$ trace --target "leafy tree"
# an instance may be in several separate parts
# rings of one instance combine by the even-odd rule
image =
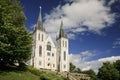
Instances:
[[[97,77],[96,73],[91,69],[90,70],[84,71],[83,72],[83,73],[88,74],[91,78],[91,80],[98,80]]]
[[[82,72],[80,68],[76,68],[74,71],[74,72],[81,73]]]
[[[23,63],[28,60],[31,54],[32,40],[32,39],[29,33],[25,27],[24,28],[24,23],[26,19],[23,12],[22,8],[19,1],[15,0],[0,0],[0,66],[3,65],[12,65],[17,62],[18,64],[19,62],[19,65]]]
[[[115,68],[119,71],[119,75],[120,73],[120,60],[117,60],[117,61],[113,63]]]
[[[103,65],[100,69],[99,67],[98,78],[100,78],[102,80],[119,80],[119,73],[116,68],[115,70],[115,67],[113,66],[114,65],[109,62],[107,62],[103,63]]]
[[[74,72],[74,71],[76,68],[76,66],[72,63],[70,61],[70,72]]]

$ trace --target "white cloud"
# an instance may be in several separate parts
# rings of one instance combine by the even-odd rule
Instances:
[[[69,55],[70,59],[70,61],[76,65],[78,68],[79,64],[80,63],[84,63],[84,61],[85,61],[90,57],[94,56],[94,54],[89,51],[85,51],[83,52],[79,53],[81,54],[71,54]]]
[[[111,62],[115,62],[115,61],[120,59],[120,56],[114,56],[103,58],[101,58],[97,60],[90,61],[86,61],[86,59],[91,57],[92,55],[93,57],[93,54],[87,51],[83,52],[81,52],[82,54],[71,54],[70,54],[69,58],[70,56],[70,62],[71,62],[82,70],[87,70],[91,69],[95,71],[97,73],[99,68],[101,67],[103,62],[110,61]],[[82,55],[83,53],[83,55],[87,55],[88,54],[87,58],[86,56],[82,57]]]
[[[110,13],[110,6],[104,6],[105,3],[104,0],[74,0],[72,4],[66,3],[66,4],[62,6],[58,5],[58,7],[54,8],[51,12],[50,14],[46,14],[45,18],[44,16],[45,22],[44,21],[45,27],[48,33],[52,33],[54,34],[58,33],[58,31],[60,27],[61,18],[59,17],[63,16],[62,19],[64,23],[64,27],[67,32],[69,32],[70,31],[75,33],[80,32],[86,31],[88,30],[94,32],[100,33],[101,29],[105,28],[108,25],[112,25],[110,24],[114,23],[114,16],[116,16],[112,13]]]
[[[120,38],[118,38],[113,44],[113,48],[120,48]]]
[[[75,34],[71,33],[70,32],[67,36],[69,37],[67,38],[74,39],[75,39]]]

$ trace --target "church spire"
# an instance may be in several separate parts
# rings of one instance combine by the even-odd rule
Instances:
[[[36,28],[40,30],[45,31],[43,27],[42,18],[41,10],[42,8],[40,5],[40,10],[38,19],[37,23]]]
[[[57,38],[65,37],[63,38],[67,38],[67,37],[64,32],[63,25],[63,21],[61,20],[60,30],[59,33],[59,37]]]

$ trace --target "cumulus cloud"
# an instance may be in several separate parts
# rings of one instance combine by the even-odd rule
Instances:
[[[71,54],[69,55],[70,59],[70,63],[71,62],[82,70],[85,71],[83,70],[87,70],[91,69],[95,71],[97,73],[99,68],[101,67],[103,62],[110,61],[111,62],[115,62],[115,61],[120,59],[120,56],[114,56],[103,58],[97,59],[99,60],[87,61],[86,59],[94,55],[92,53],[88,51],[83,51],[85,52],[81,52],[80,54]],[[83,57],[83,55],[86,55],[86,56]],[[87,55],[87,54],[88,54],[89,55]]]
[[[44,24],[45,24],[46,31],[49,33],[56,34],[58,34],[58,31],[60,27],[61,20],[63,20],[64,24],[64,29],[68,32],[78,33],[79,32],[88,31],[88,30],[93,32],[100,33],[100,31],[106,27],[107,26],[112,24],[113,22],[114,24],[114,19],[115,15],[112,13],[110,13],[110,6],[105,6],[105,1],[103,0],[71,0],[72,2],[71,4],[67,3],[66,4],[61,6],[62,5],[59,5],[55,8],[52,10],[50,14],[46,14],[44,18],[45,20]],[[62,18],[60,17],[63,16]],[[111,3],[113,3],[112,1]],[[73,37],[73,34],[72,35]]]

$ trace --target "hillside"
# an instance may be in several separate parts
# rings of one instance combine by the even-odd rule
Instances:
[[[27,70],[23,71],[15,70],[9,71],[11,70],[7,71],[0,71],[0,80],[68,80],[65,78],[61,77],[54,73],[48,73],[41,71],[38,70],[34,68],[30,67],[28,67]]]

